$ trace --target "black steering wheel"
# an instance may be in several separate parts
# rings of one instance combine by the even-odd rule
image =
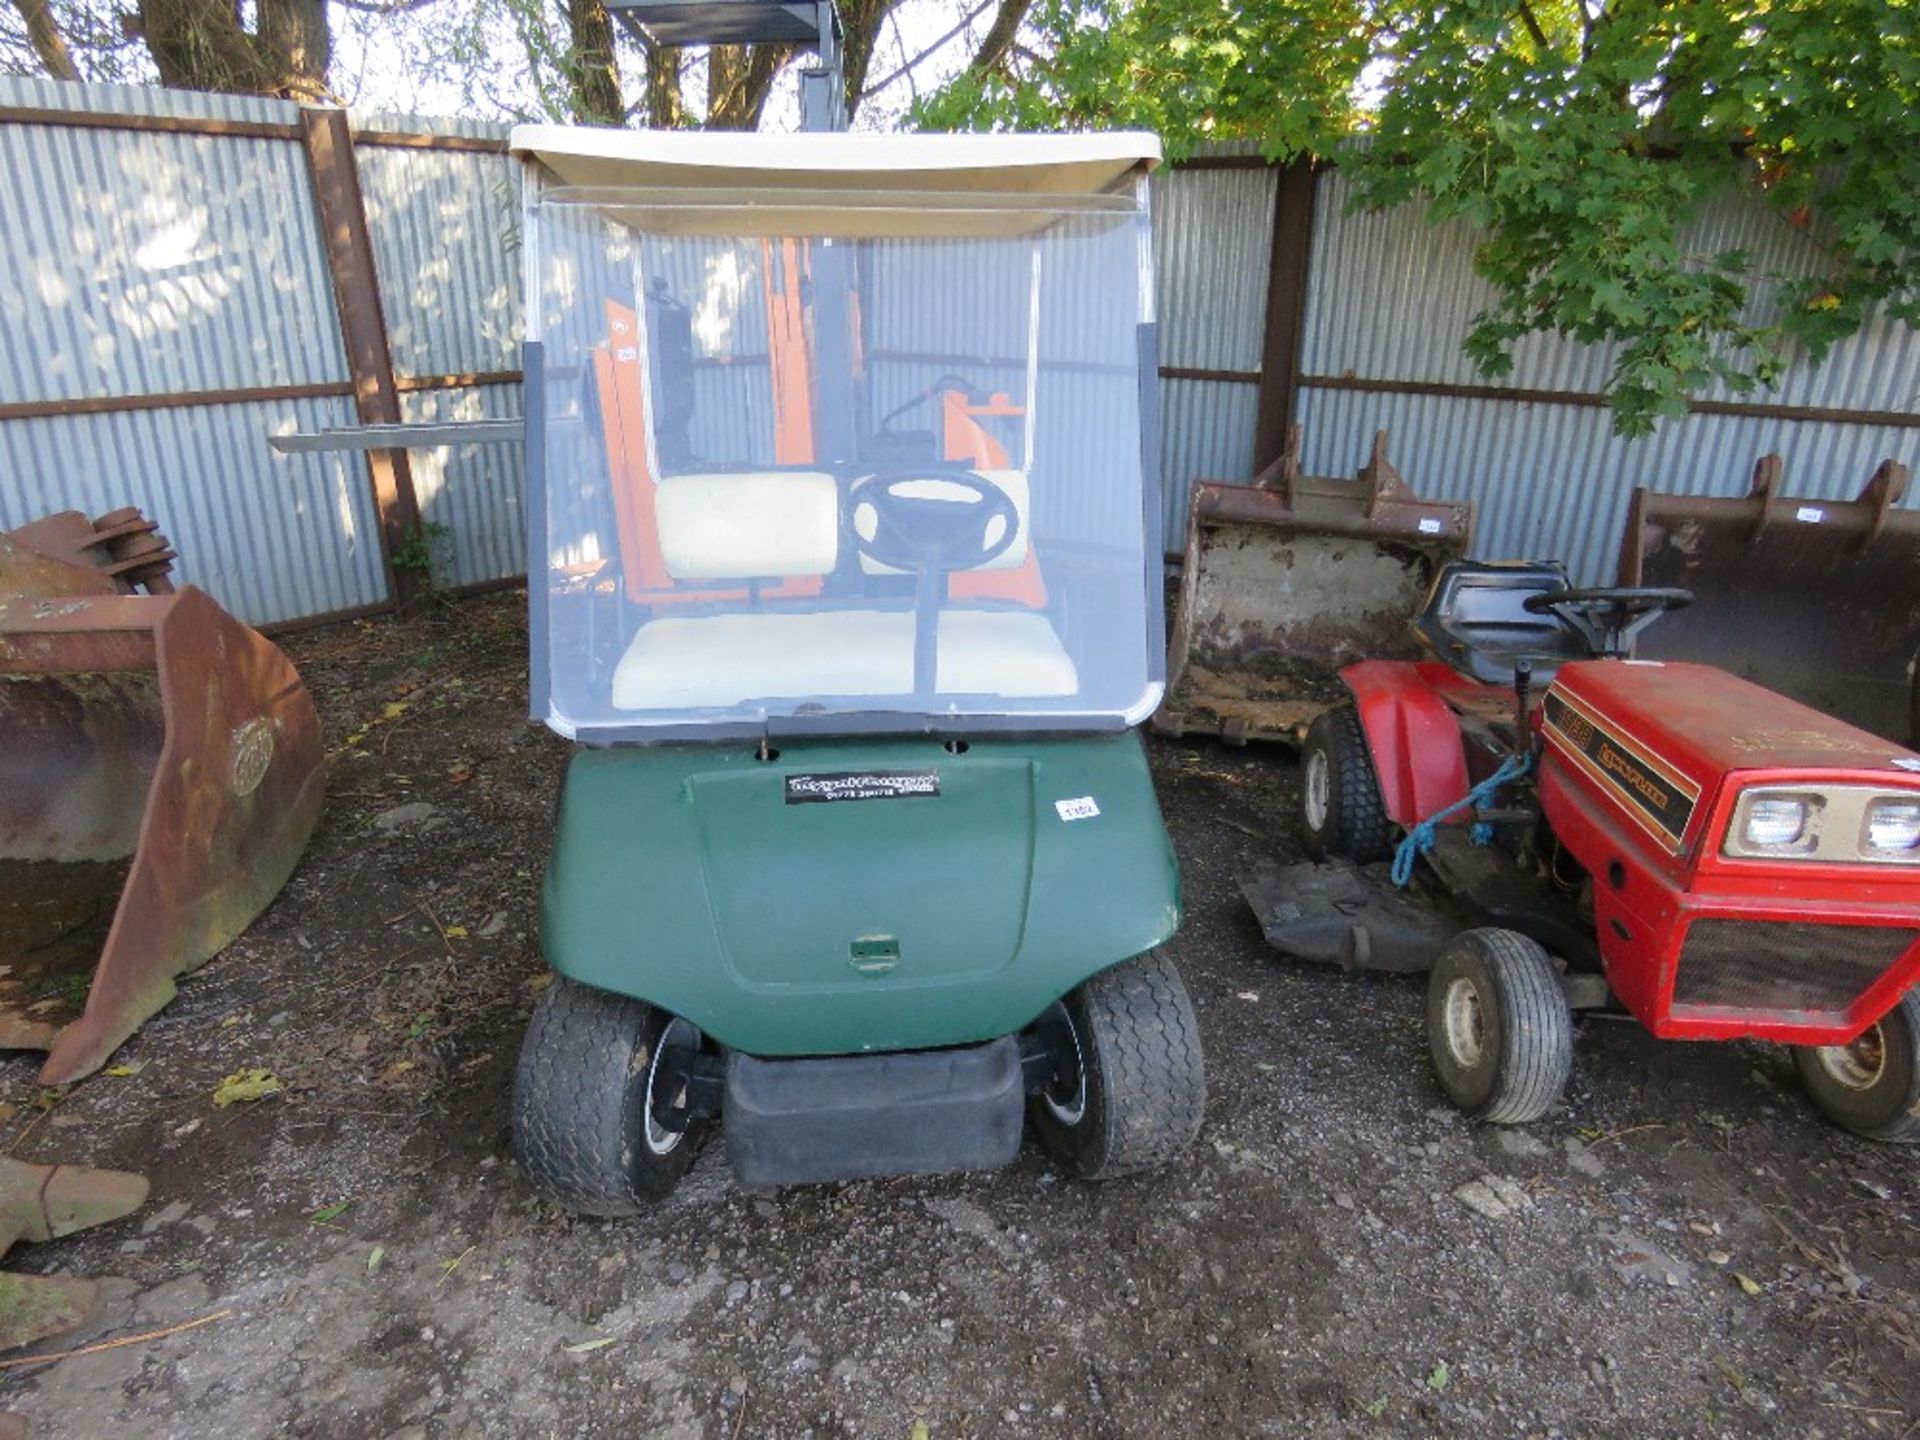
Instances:
[[[996,483],[970,470],[926,467],[883,470],[855,481],[848,494],[846,526],[852,543],[860,553],[890,568],[924,576],[982,567],[1005,553],[1019,535],[1019,512],[1011,496]],[[864,534],[859,521],[864,511],[872,516],[872,534]]]
[[[844,523],[851,543],[864,557],[915,577],[914,690],[916,697],[930,703],[937,687],[939,614],[949,572],[982,567],[1005,553],[1019,535],[1019,512],[1011,496],[994,482],[966,468],[941,469],[929,466],[881,470],[855,481],[848,492]],[[862,514],[871,516],[871,534],[862,533]]]
[[[1630,653],[1631,644],[1636,635],[1662,613],[1687,608],[1694,600],[1693,592],[1680,588],[1636,587],[1590,587],[1540,592],[1526,597],[1522,606],[1528,613],[1553,615],[1585,637],[1596,657],[1623,657]]]

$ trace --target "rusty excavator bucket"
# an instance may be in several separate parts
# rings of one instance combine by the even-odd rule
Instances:
[[[1413,658],[1420,653],[1410,626],[1442,564],[1464,556],[1472,542],[1473,510],[1469,503],[1421,500],[1387,459],[1387,432],[1377,432],[1369,460],[1352,480],[1301,475],[1297,426],[1284,457],[1245,486],[1196,481],[1191,502],[1180,595],[1170,640],[1168,694],[1152,723],[1165,734],[1214,733],[1236,744],[1255,739],[1297,742],[1316,715],[1346,694],[1337,671],[1364,658]]]
[[[1854,502],[1783,497],[1781,458],[1770,454],[1756,462],[1750,493],[1744,498],[1713,498],[1634,491],[1626,524],[1619,569],[1621,585],[1678,586],[1695,592],[1692,607],[1669,613],[1643,634],[1635,650],[1641,658],[1709,661],[1888,739],[1908,743],[1920,739],[1920,690],[1916,690],[1915,662],[1920,652],[1920,512],[1897,508],[1910,480],[1907,466],[1883,461]]]
[[[176,977],[201,965],[243,932],[285,883],[318,821],[324,780],[316,713],[297,673],[279,649],[191,585],[174,590],[167,571],[174,554],[138,511],[118,511],[94,522],[73,511],[0,535],[0,1048],[47,1049],[41,1083],[66,1084],[97,1070],[117,1046],[174,996]]]

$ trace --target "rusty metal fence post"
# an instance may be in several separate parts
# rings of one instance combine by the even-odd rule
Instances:
[[[397,424],[403,420],[351,128],[345,109],[303,107],[300,116],[301,131],[359,419],[362,424]],[[418,568],[396,564],[394,560],[421,536],[421,517],[406,450],[395,448],[366,451],[380,531],[389,593],[403,608],[417,598],[426,580]]]
[[[1277,170],[1260,385],[1256,413],[1253,473],[1260,474],[1287,454],[1289,437],[1296,420],[1295,412],[1311,261],[1311,245],[1320,166],[1316,160],[1303,156]]]

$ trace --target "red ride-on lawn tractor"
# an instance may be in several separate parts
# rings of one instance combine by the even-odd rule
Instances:
[[[1659,1038],[1710,1040],[1756,1037],[1791,1044],[1803,1083],[1820,1109],[1842,1126],[1881,1141],[1920,1138],[1920,756],[1709,665],[1627,659],[1640,629],[1692,599],[1683,589],[1571,589],[1561,566],[1454,563],[1443,568],[1415,628],[1436,660],[1361,662],[1340,672],[1354,698],[1314,722],[1302,753],[1302,806],[1311,849],[1327,863],[1268,868],[1244,886],[1272,943],[1300,957],[1399,971],[1430,970],[1427,1030],[1441,1086],[1460,1107],[1499,1124],[1535,1120],[1557,1100],[1571,1071],[1572,1008],[1622,1007]]]

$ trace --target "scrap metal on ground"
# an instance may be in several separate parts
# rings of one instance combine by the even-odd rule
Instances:
[[[1297,743],[1314,717],[1345,694],[1337,671],[1365,657],[1412,658],[1419,648],[1409,628],[1442,564],[1463,557],[1472,542],[1472,504],[1419,499],[1387,459],[1387,432],[1377,432],[1369,459],[1352,480],[1302,475],[1296,426],[1285,456],[1246,485],[1196,481],[1190,508],[1181,590],[1171,638],[1167,697],[1154,718],[1155,728],[1169,734],[1216,733],[1234,744],[1256,739]]]
[[[191,585],[173,588],[168,544],[137,511],[120,510],[94,521],[67,511],[0,537],[0,815],[0,1048],[47,1048],[41,1083],[66,1084],[90,1073],[175,994],[174,979],[205,962],[244,931],[285,883],[317,823],[324,788],[316,713],[296,671],[277,648]]]
[[[144,1175],[72,1165],[35,1165],[0,1156],[0,1255],[20,1241],[45,1242],[129,1215],[145,1202],[150,1187]],[[26,1345],[69,1330],[83,1322],[96,1302],[98,1291],[95,1281],[67,1275],[39,1276],[0,1271],[0,1350]]]
[[[1688,588],[1698,603],[1648,632],[1640,647],[1641,658],[1707,660],[1887,739],[1920,740],[1920,693],[1916,693],[1915,658],[1920,652],[1920,512],[1898,508],[1910,481],[1909,468],[1888,459],[1878,467],[1855,502],[1783,496],[1781,457],[1772,453],[1758,460],[1747,497],[1719,498],[1635,490],[1618,565],[1620,585]]]

